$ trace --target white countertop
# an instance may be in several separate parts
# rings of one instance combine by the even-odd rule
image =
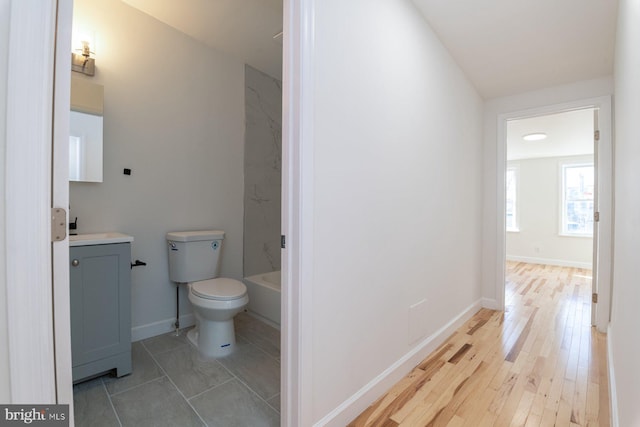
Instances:
[[[133,242],[134,237],[117,232],[107,232],[103,233],[69,235],[69,246],[82,246],[95,245]]]

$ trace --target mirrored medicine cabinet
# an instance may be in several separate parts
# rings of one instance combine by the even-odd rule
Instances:
[[[71,82],[71,103],[69,149],[69,181],[98,182],[103,182],[103,108],[104,90],[103,86],[91,82],[85,79],[72,77]]]

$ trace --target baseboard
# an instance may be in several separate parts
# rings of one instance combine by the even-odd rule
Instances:
[[[171,332],[175,330],[175,316],[174,318],[170,318],[144,325],[133,327],[131,331],[131,336],[132,342],[134,342]],[[180,316],[180,328],[192,326],[195,324],[195,318],[193,313]]]
[[[250,316],[280,331],[281,331],[281,325],[278,323],[276,323],[269,319],[261,315],[250,310],[245,310],[245,313]]]
[[[415,348],[397,361],[344,402],[320,420],[315,423],[313,427],[336,426],[344,426],[348,424],[414,368],[448,338],[451,334],[468,320],[482,307],[481,300],[477,300],[435,333],[421,341]]]
[[[498,304],[497,300],[490,298],[481,298],[481,307],[493,310],[499,310],[500,308],[499,304]]]
[[[619,419],[617,401],[617,396],[616,383],[614,371],[613,357],[612,346],[612,340],[611,325],[609,325],[607,331],[607,361],[609,381],[610,410],[611,416],[611,427],[619,427]]]
[[[568,267],[573,267],[587,269],[592,269],[592,262],[584,262],[565,260],[551,259],[531,257],[527,257],[507,255],[506,258],[507,261],[515,261],[536,264],[550,265]]]

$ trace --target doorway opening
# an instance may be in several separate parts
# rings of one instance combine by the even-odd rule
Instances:
[[[581,281],[582,296],[597,292],[597,281],[592,274],[594,266],[594,248],[597,241],[597,227],[594,219],[597,203],[597,165],[594,146],[598,110],[593,107],[577,109],[508,120],[506,124],[505,209],[505,305],[509,306],[514,287],[508,285],[508,279],[514,270],[559,267],[571,268],[563,271],[572,280]],[[535,292],[539,292],[544,284],[543,274],[518,292],[530,291],[533,286]],[[595,323],[595,308],[592,308],[592,323]]]
[[[497,201],[496,231],[497,237],[496,279],[495,284],[496,308],[505,310],[505,289],[507,249],[507,210],[506,191],[508,162],[507,157],[507,132],[509,123],[521,119],[535,118],[574,111],[589,110],[593,113],[592,125],[592,133],[589,139],[594,146],[593,162],[594,166],[594,197],[593,246],[592,272],[594,288],[592,297],[595,302],[592,308],[592,324],[596,326],[599,332],[606,332],[609,323],[611,308],[612,241],[613,174],[612,123],[611,96],[602,96],[575,100],[553,105],[539,106],[528,109],[503,113],[498,116]],[[561,218],[560,213],[561,197],[558,188],[558,199],[557,218]],[[541,253],[544,247],[529,243],[529,249],[535,251],[537,246]],[[555,233],[560,234],[561,221],[556,219],[557,228]],[[556,173],[558,177],[562,176],[562,169],[559,165]],[[573,223],[572,227],[574,231],[579,227]],[[528,133],[516,135],[520,138]],[[587,229],[590,225],[583,221]],[[518,215],[516,205],[516,212],[511,215]]]

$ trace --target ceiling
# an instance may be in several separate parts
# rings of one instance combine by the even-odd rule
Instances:
[[[488,99],[590,79],[613,75],[613,65],[617,8],[617,0],[413,0],[442,42],[467,75],[483,98]]]
[[[617,7],[617,0],[412,0],[484,99],[488,99],[590,79],[612,75]],[[216,49],[231,55],[252,66],[277,78],[282,77],[282,43],[272,37],[282,30],[283,0],[121,0],[132,6]]]
[[[593,154],[594,142],[594,110],[589,108],[530,118],[511,120],[507,122],[507,160],[517,160],[533,158],[558,157]],[[546,133],[548,137],[540,141],[526,141],[521,138],[525,135],[539,132]]]
[[[278,79],[282,79],[282,38],[273,38],[283,30],[283,4],[281,0],[121,0],[131,6],[188,35],[215,49],[230,55]]]

